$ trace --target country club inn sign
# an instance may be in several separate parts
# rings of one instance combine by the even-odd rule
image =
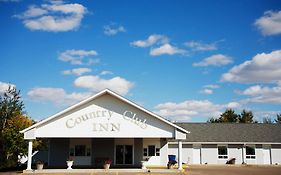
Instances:
[[[110,110],[95,110],[97,111],[92,111],[76,117],[69,118],[65,123],[66,127],[71,129],[82,123],[86,122],[90,120],[99,118],[102,119],[102,118],[107,120],[109,122],[103,123],[95,123],[97,122],[92,123],[92,131],[97,132],[116,132],[120,131],[121,126],[120,123],[112,122],[110,122],[115,113],[116,112],[114,112]],[[146,119],[140,119],[137,114],[131,111],[127,110],[126,109],[123,113],[122,118],[124,120],[129,121],[133,124],[138,126],[143,129],[146,129],[147,127]]]

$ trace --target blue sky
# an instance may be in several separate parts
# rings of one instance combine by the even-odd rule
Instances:
[[[0,78],[0,92],[4,91],[9,83],[21,90],[25,105],[27,114],[36,120],[41,120],[106,88],[110,89],[156,113],[173,121],[205,122],[209,117],[216,117],[227,108],[232,108],[239,112],[244,109],[253,111],[256,119],[260,120],[264,117],[275,117],[276,113],[281,113],[281,4],[279,0],[247,1],[188,1],[176,0],[151,1],[145,0],[137,1],[19,1],[0,0],[0,57],[1,61]]]

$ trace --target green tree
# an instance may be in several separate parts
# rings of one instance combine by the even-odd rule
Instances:
[[[255,121],[253,119],[254,117],[252,112],[251,111],[247,111],[244,109],[239,116],[239,123],[254,123]]]
[[[28,117],[23,115],[19,115],[7,120],[6,126],[3,130],[3,136],[5,145],[4,154],[5,155],[3,165],[6,167],[13,167],[17,166],[18,160],[18,156],[22,156],[27,154],[27,143],[24,139],[22,134],[18,131],[20,131],[32,125],[32,120]]]
[[[226,111],[225,112],[221,114],[219,118],[214,118],[214,117],[209,119],[207,122],[212,123],[238,123],[239,121],[239,115],[237,115],[233,109],[226,109]]]
[[[4,168],[13,167],[17,165],[18,161],[18,156],[26,155],[27,151],[27,143],[24,139],[23,134],[18,132],[30,126],[35,123],[30,118],[26,116],[24,110],[23,112],[24,106],[22,99],[21,101],[20,91],[17,91],[15,87],[10,86],[5,92],[0,94],[0,168]],[[45,146],[42,140],[35,140],[33,146],[34,144],[34,151]]]
[[[276,115],[275,123],[280,124],[281,124],[281,113]]]

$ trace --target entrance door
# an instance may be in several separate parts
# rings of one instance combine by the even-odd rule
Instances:
[[[114,162],[118,165],[129,165],[133,164],[133,146],[131,145],[116,145],[116,151],[115,158],[116,162]]]
[[[270,164],[271,163],[270,160],[270,146],[268,145],[263,145],[263,156],[264,164]]]
[[[200,158],[201,160],[200,156],[201,158],[201,152],[200,154],[201,150],[201,146],[199,145],[193,145],[193,164],[200,164],[201,163]]]

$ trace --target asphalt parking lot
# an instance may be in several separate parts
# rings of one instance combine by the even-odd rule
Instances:
[[[170,175],[174,174],[183,175],[281,175],[281,166],[240,166],[236,165],[234,166],[230,166],[224,165],[226,166],[208,165],[202,165],[198,166],[192,165],[187,170],[180,172],[176,172],[176,171],[172,173],[170,172],[152,172],[154,171],[142,173],[138,172],[95,172],[95,170],[89,173],[90,172],[84,173],[82,169],[81,172],[77,173],[40,173],[40,175],[47,174],[52,174],[61,175],[70,174],[75,175],[73,174],[92,175]],[[0,175],[15,175],[22,174],[21,172],[0,172]],[[33,174],[38,174],[36,173],[30,173]]]

